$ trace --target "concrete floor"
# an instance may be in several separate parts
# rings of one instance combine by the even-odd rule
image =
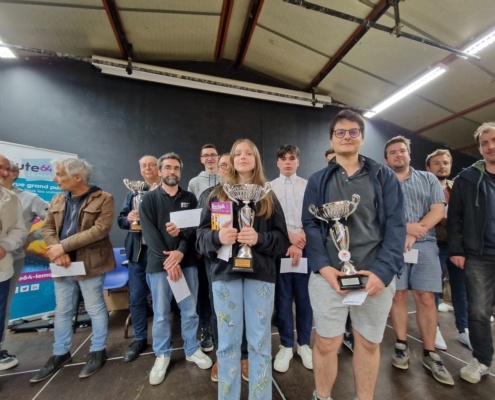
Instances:
[[[210,370],[205,371],[186,361],[182,348],[178,318],[173,322],[174,338],[174,352],[164,382],[156,387],[148,384],[149,374],[155,359],[151,347],[134,362],[125,364],[121,359],[132,339],[124,339],[124,322],[128,311],[116,311],[111,313],[107,353],[109,358],[106,364],[99,372],[87,379],[79,379],[78,375],[84,364],[89,350],[91,328],[79,328],[74,336],[72,350],[73,362],[63,368],[49,380],[36,384],[30,384],[29,379],[46,361],[52,353],[53,332],[37,332],[15,333],[9,332],[3,347],[18,357],[19,365],[12,369],[0,372],[0,400],[38,399],[42,400],[117,399],[121,400],[165,398],[169,400],[181,399],[217,399],[217,384],[210,380]],[[440,313],[442,332],[448,346],[447,352],[440,352],[446,366],[454,377],[455,387],[448,387],[436,382],[423,367],[421,362],[422,348],[414,316],[414,308],[411,303],[410,335],[409,342],[411,353],[410,369],[406,371],[397,370],[391,365],[390,358],[395,340],[391,327],[387,326],[381,350],[382,360],[375,398],[386,400],[495,399],[495,377],[493,366],[491,375],[475,386],[459,379],[459,369],[471,359],[471,352],[457,341],[453,313]],[[284,374],[273,371],[273,399],[309,400],[314,389],[313,374],[303,366],[300,357],[295,354],[288,372]],[[333,394],[334,400],[350,400],[354,398],[352,367],[352,354],[346,349],[342,349],[339,358],[339,372]],[[279,342],[277,329],[273,326],[272,345],[272,355],[277,354]],[[242,382],[242,399],[247,399],[248,383]],[[215,357],[212,351],[209,356]]]

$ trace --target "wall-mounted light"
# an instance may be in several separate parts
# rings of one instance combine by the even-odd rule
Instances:
[[[127,62],[115,59],[96,56],[92,56],[92,64],[96,67],[100,69],[102,73],[130,79],[134,79],[208,91],[258,99],[320,108],[326,105],[330,105],[332,101],[331,97],[322,95],[280,88],[272,86],[254,84],[236,80],[220,78],[207,75],[160,67],[137,63],[132,62],[132,74],[128,74],[126,70],[128,66]]]

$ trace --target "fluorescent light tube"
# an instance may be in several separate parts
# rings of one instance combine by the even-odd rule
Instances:
[[[402,89],[379,103],[370,110],[364,114],[364,117],[371,118],[380,112],[394,104],[413,92],[417,90],[431,81],[435,79],[447,71],[446,66],[440,65],[429,71]]]
[[[495,30],[493,30],[474,43],[465,48],[463,51],[467,53],[472,54],[474,55],[478,53],[483,49],[495,42]]]

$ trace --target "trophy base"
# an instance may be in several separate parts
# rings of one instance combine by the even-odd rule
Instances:
[[[133,232],[141,232],[141,225],[137,224],[135,225],[131,225],[130,227],[130,231]]]
[[[337,278],[341,290],[350,290],[361,289],[365,287],[365,285],[362,281],[362,276],[355,274],[357,275],[351,275],[340,277]]]
[[[235,257],[234,259],[233,270],[235,271],[250,272],[254,272],[253,268],[252,267],[252,258],[245,258]]]

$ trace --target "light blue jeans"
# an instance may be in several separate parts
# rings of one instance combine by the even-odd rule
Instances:
[[[96,277],[77,281],[72,277],[63,277],[54,281],[56,301],[54,342],[53,351],[53,355],[63,355],[69,351],[72,343],[72,324],[74,296],[78,296],[77,285],[80,289],[85,303],[85,308],[91,319],[92,328],[93,334],[90,352],[100,351],[106,348],[106,343],[108,327],[108,313],[103,294],[103,283],[105,278],[105,274]]]
[[[173,295],[170,285],[168,281],[166,272],[146,273],[146,278],[152,294],[154,316],[152,330],[153,350],[156,356],[164,355],[170,357],[172,352],[171,337],[172,337],[170,319],[171,303]],[[182,273],[185,278],[191,294],[177,304],[181,311],[181,335],[184,341],[184,349],[186,356],[191,356],[199,347],[199,342],[197,338],[199,319],[196,309],[198,286],[198,275],[196,266],[188,267],[182,269]]]
[[[214,306],[217,318],[219,340],[217,354],[219,370],[218,399],[238,400],[241,395],[241,372],[240,367],[243,324],[246,323],[246,335],[248,344],[249,376],[249,399],[266,400],[272,400],[272,386],[271,321],[274,305],[275,284],[251,279],[240,279],[231,281],[213,281]]]

